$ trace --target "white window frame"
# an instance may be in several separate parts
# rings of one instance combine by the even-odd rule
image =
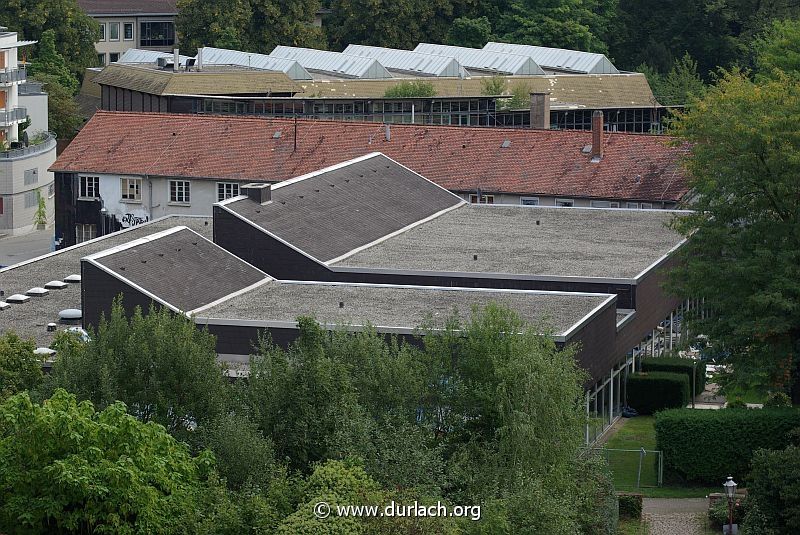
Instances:
[[[97,56],[101,67],[102,67],[106,66],[107,62],[106,57],[107,59],[107,55],[104,53],[98,53]]]
[[[620,203],[617,201],[613,201],[610,203],[610,207],[613,208],[620,208]]]
[[[169,204],[178,205],[189,205],[191,201],[191,182],[187,180],[170,180],[168,185],[169,189]]]
[[[107,40],[106,29],[106,23],[99,23],[100,29],[100,37],[99,41],[104,42]]]
[[[91,176],[81,175],[79,178],[79,191],[78,200],[95,200],[100,198],[99,190],[100,182],[100,176]],[[90,179],[92,183],[90,184]]]
[[[558,207],[574,207],[575,205],[574,199],[564,198],[556,198],[555,201],[555,206]]]
[[[478,202],[478,198],[477,194],[469,194],[469,202],[472,204],[494,204],[494,195],[488,194],[490,195],[484,194],[481,195],[481,202]]]
[[[590,207],[597,208],[611,208],[611,203],[610,201],[602,200],[591,200],[590,203]]]
[[[121,203],[141,203],[142,187],[142,179],[135,177],[120,177]],[[131,195],[130,191],[133,184],[135,192],[129,198],[125,195]]]
[[[118,22],[109,22],[108,25],[109,25],[108,32],[108,40],[111,41],[115,42],[120,41],[120,23]],[[110,30],[114,27],[116,27],[117,31],[117,37],[113,38],[112,34],[112,30]]]
[[[525,206],[538,206],[540,205],[540,201],[539,197],[520,197],[520,205]]]
[[[639,203],[635,202],[626,202],[626,209],[639,209]]]
[[[120,53],[109,52],[109,64],[112,63],[119,61],[120,55]],[[116,58],[113,57],[116,56]]]
[[[652,209],[653,207],[652,203],[648,203],[642,202],[640,205],[641,209]]]
[[[97,237],[97,224],[75,224],[75,236],[76,244],[91,240]]]
[[[135,37],[134,34],[134,23],[130,22],[124,22],[123,25],[123,30],[122,37],[124,41],[133,41]],[[126,36],[125,31],[126,27],[130,27],[131,29],[131,37],[126,39],[125,34]]]
[[[240,195],[240,188],[239,183],[235,182],[217,182],[217,203],[233,197]]]

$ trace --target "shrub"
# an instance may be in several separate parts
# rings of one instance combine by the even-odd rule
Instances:
[[[791,407],[791,400],[787,394],[783,392],[775,392],[770,394],[764,405],[765,409],[766,408]]]
[[[717,530],[722,529],[722,526],[728,524],[729,520],[728,498],[724,498],[717,501],[713,506],[709,508],[708,515],[709,520],[713,528]],[[748,504],[747,499],[737,497],[734,502],[733,507],[733,524],[741,524],[748,510]]]
[[[760,523],[770,527],[776,533],[800,533],[800,447],[789,446],[779,451],[760,450],[755,453],[752,460],[752,470],[749,476],[748,497],[758,509],[761,519],[747,517],[748,529],[753,524]]]
[[[636,373],[629,376],[627,380],[627,403],[641,414],[650,414],[663,409],[683,407],[690,401],[690,390],[688,377],[682,373],[658,372],[650,372],[648,373]]]
[[[643,495],[635,493],[618,493],[617,495],[619,503],[619,518],[640,519],[642,512]]]
[[[436,95],[436,90],[432,83],[423,81],[403,81],[385,90],[384,98],[421,97],[432,97]]]
[[[694,384],[695,386],[694,395],[697,395],[704,391],[706,380],[705,365],[701,362],[690,359],[675,357],[662,357],[658,358],[644,358],[641,362],[641,369],[645,372],[654,372],[658,371],[674,373],[683,373],[688,376],[690,388],[692,384],[692,376],[694,373]]]
[[[747,405],[742,399],[738,397],[728,401],[725,408],[732,409],[746,409]]]
[[[655,425],[657,448],[663,452],[665,474],[676,477],[685,482],[718,486],[730,475],[737,479],[744,479],[750,470],[750,462],[755,451],[762,448],[781,449],[790,443],[790,431],[800,423],[800,410],[789,409],[733,410],[698,410],[678,409],[660,412],[656,417]]]

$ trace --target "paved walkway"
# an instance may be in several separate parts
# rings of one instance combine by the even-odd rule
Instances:
[[[702,535],[704,532],[705,520],[709,501],[705,498],[677,499],[644,498],[643,503],[643,519],[648,525],[648,535]]]
[[[0,266],[10,265],[37,257],[51,252],[53,244],[53,228],[50,229],[33,231],[26,234],[17,236],[3,235],[0,239]]]

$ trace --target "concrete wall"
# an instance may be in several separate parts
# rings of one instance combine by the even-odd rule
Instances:
[[[26,194],[38,189],[46,201],[48,227],[54,223],[54,213],[55,209],[54,192],[51,187],[54,183],[53,173],[47,170],[56,158],[56,145],[55,140],[50,140],[43,146],[41,151],[32,154],[24,155],[14,158],[0,158],[0,196],[3,200],[3,212],[0,216],[0,232],[12,234],[21,234],[34,229],[34,215],[37,209],[37,205],[26,207],[25,202]],[[36,170],[36,182],[25,185],[25,173]]]
[[[49,131],[48,112],[48,94],[42,91],[31,93],[20,91],[19,98],[19,104],[27,109],[27,114],[31,121],[31,123],[26,130],[29,136],[33,136],[38,133]]]

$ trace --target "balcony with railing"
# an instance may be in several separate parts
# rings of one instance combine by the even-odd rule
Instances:
[[[8,68],[4,69],[0,69],[0,85],[5,85],[10,84],[16,82],[24,82],[27,78],[27,74],[25,68],[17,68],[15,69]]]
[[[26,120],[27,114],[27,109],[23,107],[15,107],[8,109],[0,109],[0,126],[10,126],[18,122]]]
[[[56,145],[56,136],[51,131],[35,136],[28,146],[17,146],[23,143],[17,142],[11,144],[9,149],[5,150],[0,149],[0,161],[26,157],[41,153],[47,152],[54,149]]]

